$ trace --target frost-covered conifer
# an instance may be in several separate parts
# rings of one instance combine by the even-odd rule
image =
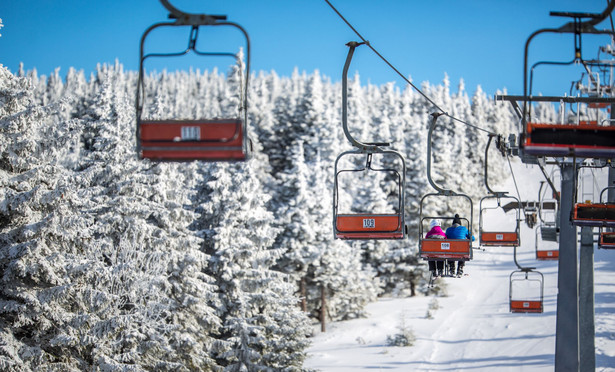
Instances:
[[[4,151],[2,214],[2,249],[0,257],[5,282],[2,287],[3,314],[2,361],[7,366],[18,365],[27,370],[58,368],[65,370],[107,369],[130,370],[162,369],[211,370],[215,365],[209,355],[210,335],[220,322],[209,306],[209,295],[215,291],[203,271],[207,258],[200,250],[199,240],[186,229],[192,218],[183,206],[187,200],[181,175],[171,169],[167,179],[157,166],[149,170],[136,162],[131,143],[133,118],[131,100],[113,89],[112,80],[121,77],[103,69],[99,73],[100,89],[83,121],[53,122],[49,116],[33,117],[30,109],[10,112],[2,138],[13,137],[12,151]],[[69,162],[63,160],[68,151],[79,151],[78,160]],[[27,152],[19,152],[20,144],[28,144],[20,135],[34,141]],[[23,132],[12,135],[10,128],[18,122]],[[75,150],[76,139],[88,146]],[[29,91],[18,91],[14,95],[28,97]],[[9,76],[3,76],[2,83],[15,81]]]
[[[214,278],[218,287],[218,314],[222,321],[214,358],[227,371],[278,370],[301,370],[309,331],[307,319],[298,307],[293,285],[287,275],[271,269],[283,252],[279,249],[273,249],[272,245],[278,232],[274,225],[274,216],[264,208],[268,197],[262,193],[262,187],[252,168],[252,161],[244,164],[213,164],[207,168],[207,182],[203,193],[202,216],[199,224],[203,227],[206,251],[212,257],[207,271]]]
[[[373,300],[379,291],[394,292],[405,289],[403,281],[413,281],[423,268],[415,260],[419,199],[432,190],[426,179],[426,135],[433,106],[408,88],[401,93],[392,85],[362,87],[358,75],[350,83],[349,126],[354,138],[365,141],[390,139],[407,160],[406,219],[411,231],[407,242],[368,242],[353,244],[333,239],[331,216],[332,208],[333,164],[338,153],[350,147],[341,130],[341,86],[316,73],[309,75],[295,71],[290,78],[262,73],[252,76],[249,108],[250,132],[257,154],[246,164],[159,164],[137,160],[134,148],[134,101],[136,74],[116,65],[100,65],[87,82],[82,74],[70,69],[63,83],[57,72],[49,77],[20,71],[17,77],[0,67],[0,265],[3,273],[0,295],[0,368],[83,370],[301,370],[310,329],[296,299],[299,278],[306,278],[307,316],[319,317],[321,288],[325,287],[327,317],[336,320],[361,316],[366,303]],[[216,71],[153,74],[146,76],[146,118],[208,118],[237,115],[240,97],[241,67],[237,65],[226,77]],[[442,116],[434,140],[434,180],[442,186],[450,181],[454,157],[464,156],[465,174],[454,186],[482,183],[483,136]],[[471,106],[463,88],[451,96],[447,77],[441,86],[424,85],[423,90],[450,113],[498,132],[516,132],[514,113],[502,104],[495,105],[479,90],[473,97]],[[386,204],[396,194],[385,176],[359,182],[343,181],[340,187],[347,191],[340,202],[368,209]],[[429,214],[450,214],[459,208],[447,201],[426,208]],[[538,107],[538,117],[555,120],[553,107]]]
[[[201,251],[200,239],[187,228],[196,218],[190,207],[190,191],[198,180],[183,174],[194,172],[194,168],[186,165],[168,165],[137,161],[133,143],[134,112],[132,108],[132,99],[110,82],[122,75],[120,70],[102,67],[98,72],[99,92],[90,109],[85,140],[88,151],[84,152],[88,166],[80,174],[85,182],[91,182],[89,190],[100,205],[89,212],[97,218],[93,230],[98,237],[97,252],[109,268],[101,274],[97,284],[109,289],[115,301],[108,314],[99,324],[108,343],[103,343],[97,348],[104,363],[111,366],[128,362],[157,369],[182,368],[189,370],[208,370],[216,368],[210,356],[214,333],[220,322],[212,307],[216,288],[211,278],[203,274],[209,257]],[[122,318],[130,321],[120,330],[114,325]],[[111,342],[116,338],[121,342]]]

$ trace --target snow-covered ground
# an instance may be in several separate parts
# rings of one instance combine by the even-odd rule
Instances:
[[[509,275],[516,269],[511,248],[490,248],[485,251],[476,251],[473,260],[466,265],[465,271],[468,275],[461,278],[441,278],[446,287],[447,296],[419,296],[411,298],[384,298],[367,306],[368,318],[328,324],[326,333],[321,333],[319,327],[315,327],[315,333],[306,366],[323,371],[347,372],[364,370],[383,371],[553,371],[554,365],[557,295],[557,262],[535,260],[535,232],[523,223],[521,233],[522,244],[517,253],[517,259],[522,266],[536,267],[544,276],[544,314],[509,313]],[[615,251],[595,250],[595,291],[596,371],[615,371]],[[535,200],[539,178],[535,171],[518,164],[514,168],[527,173],[526,179],[535,181],[519,183],[529,189],[521,190],[523,200]],[[393,336],[400,333],[400,327],[411,330],[416,338],[413,347],[387,347],[387,336]]]

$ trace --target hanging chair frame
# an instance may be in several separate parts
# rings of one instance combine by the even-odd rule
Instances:
[[[226,21],[225,15],[190,14],[177,9],[166,0],[160,0],[163,6],[169,10],[169,17],[175,21],[156,23],[149,27],[142,36],[140,46],[139,71],[135,104],[137,122],[136,126],[137,152],[139,158],[157,161],[239,161],[248,160],[252,148],[247,132],[248,114],[248,87],[250,72],[250,41],[247,31],[237,23]],[[237,54],[224,52],[204,52],[197,49],[198,32],[200,27],[225,26],[237,29],[245,37],[246,61],[238,117],[225,118],[178,120],[173,118],[160,120],[143,119],[143,110],[146,98],[144,63],[150,57],[181,57],[191,52],[199,56],[217,56],[238,58]],[[187,48],[181,52],[171,53],[155,53],[145,54],[145,41],[152,31],[163,28],[179,28],[191,28]]]
[[[532,87],[533,71],[535,67],[542,64],[559,65],[570,65],[583,62],[581,45],[583,34],[589,34],[615,36],[613,31],[595,29],[595,20],[582,22],[581,18],[588,16],[582,13],[560,13],[556,12],[551,15],[571,17],[575,20],[557,29],[548,28],[537,30],[529,36],[526,42],[524,52],[524,94],[522,119],[524,123],[524,132],[522,138],[522,147],[527,154],[538,156],[570,156],[598,158],[602,157],[611,158],[615,155],[615,127],[602,126],[593,124],[582,125],[531,123],[531,108],[532,102],[551,102],[584,103],[596,105],[605,104],[615,104],[615,98],[595,97],[532,97]],[[530,45],[536,36],[547,33],[568,33],[574,35],[575,48],[573,60],[567,62],[545,61],[538,62],[533,65],[530,78],[528,91],[528,54]],[[613,5],[609,4],[609,9],[613,10]]]
[[[615,227],[615,204],[613,203],[603,202],[603,197],[606,191],[610,189],[615,189],[615,186],[608,186],[601,191],[600,196],[600,203],[576,203],[573,208],[572,223],[577,226],[602,227]]]
[[[489,134],[489,136],[485,151],[485,164],[484,181],[489,194],[481,199],[479,203],[479,242],[481,246],[488,246],[492,247],[501,246],[520,246],[520,212],[523,207],[519,199],[504,192],[500,192],[492,190],[488,181],[488,169],[489,149],[495,134]],[[489,231],[484,229],[485,213],[489,210],[503,209],[501,202],[504,200],[509,200],[517,203],[518,208],[515,208],[516,214],[514,230],[509,229],[505,230]],[[494,199],[498,202],[496,207],[487,207],[483,205]],[[498,149],[501,138],[497,136]]]
[[[603,249],[615,249],[615,232],[611,231],[603,231],[603,227],[600,227],[599,231],[599,235],[598,248]]]
[[[509,306],[510,312],[517,313],[543,313],[544,309],[544,275],[538,271],[535,271],[530,268],[528,268],[517,270],[512,272],[509,277]],[[522,281],[539,282],[539,295],[537,297],[519,297],[515,296],[514,291],[515,283]],[[518,278],[519,274],[523,274],[523,278]],[[531,274],[533,278],[529,278]]]
[[[427,199],[436,197],[447,198],[455,197],[467,200],[470,208],[469,213],[470,218],[461,218],[466,221],[468,230],[472,234],[473,218],[473,205],[472,200],[468,195],[444,189],[436,184],[433,180],[431,174],[431,167],[432,137],[434,129],[437,124],[437,120],[441,113],[432,113],[432,121],[429,129],[427,143],[427,174],[429,183],[438,192],[425,194],[421,199],[419,207],[419,257],[428,260],[460,260],[467,261],[473,259],[473,249],[471,239],[430,239],[424,238],[423,222],[428,219],[435,219],[448,220],[454,218],[449,216],[426,216],[424,213],[424,206]]]
[[[559,260],[559,249],[541,249],[539,246],[539,242],[542,241],[539,235],[541,233],[540,229],[535,229],[535,249],[536,259],[545,261],[554,260]]]
[[[402,197],[398,198],[398,202],[396,206],[397,213],[339,213],[339,180],[341,174],[351,172],[383,172],[393,176],[396,181],[398,195],[402,195],[403,191],[402,175],[395,169],[391,168],[378,169],[371,166],[373,156],[377,154],[384,156],[391,156],[398,159],[403,163],[403,159],[400,154],[395,151],[364,152],[357,150],[355,151],[346,151],[339,155],[335,163],[334,197],[334,230],[336,238],[345,239],[403,239],[405,236],[405,226],[403,212]],[[366,162],[364,167],[355,169],[345,169],[339,170],[339,161],[343,158],[353,156],[366,156]],[[405,168],[401,173],[405,173]]]
[[[596,107],[615,104],[615,97],[572,97],[532,96],[533,69],[540,65],[563,65],[584,64],[581,47],[582,36],[587,34],[615,36],[615,32],[608,30],[598,30],[594,27],[598,21],[610,14],[615,6],[615,2],[611,2],[601,16],[585,21],[580,21],[589,15],[585,13],[563,12],[552,12],[551,15],[570,17],[575,20],[559,28],[550,28],[540,29],[531,34],[526,41],[524,51],[523,96],[511,96],[497,95],[495,100],[505,100],[511,103],[520,117],[523,125],[523,129],[520,139],[520,148],[523,153],[532,156],[595,158],[615,158],[615,127],[596,124],[581,125],[536,123],[531,121],[531,107],[534,102],[585,103]],[[573,34],[575,45],[574,55],[571,61],[566,62],[552,61],[539,61],[532,66],[528,89],[528,58],[530,45],[536,36],[547,33],[564,34]],[[517,102],[523,102],[523,108],[519,109]]]
[[[559,225],[560,221],[559,214],[559,201],[555,199],[547,201],[542,196],[542,191],[545,181],[542,181],[538,192],[539,208],[539,215],[540,223],[536,231],[535,250],[537,260],[557,260],[559,257],[559,244],[557,244],[557,248],[551,249],[542,249],[538,246],[540,241],[547,242],[559,242]],[[547,221],[544,214],[545,207],[544,207],[547,202],[553,204],[555,208],[554,214],[554,221]]]
[[[351,134],[348,128],[348,70],[356,47],[366,43],[350,42],[346,44],[349,48],[342,75],[342,124],[344,133],[349,142],[356,149],[343,152],[336,158],[334,170],[333,215],[333,229],[335,238],[344,239],[404,239],[406,235],[405,215],[404,211],[405,205],[405,189],[406,165],[403,157],[398,151],[387,149],[390,143],[366,143],[356,140]],[[339,213],[339,175],[348,172],[358,172],[361,171],[386,172],[393,175],[397,182],[397,192],[398,196],[397,213]],[[383,169],[376,169],[371,167],[372,157],[376,154],[399,160],[402,169],[387,168]],[[340,159],[353,155],[366,156],[366,166],[359,169],[339,169]]]

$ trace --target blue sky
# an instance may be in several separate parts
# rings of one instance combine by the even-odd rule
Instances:
[[[607,6],[606,0],[329,0],[376,49],[416,84],[426,81],[440,85],[446,72],[455,91],[461,77],[465,82],[466,90],[472,93],[479,84],[490,96],[498,89],[507,88],[509,94],[522,94],[523,50],[526,39],[534,31],[540,28],[560,26],[568,20],[548,16],[551,10],[581,11],[599,13]],[[137,70],[139,41],[144,30],[154,23],[166,20],[167,12],[157,0],[106,0],[102,1],[70,0],[1,0],[0,13],[4,26],[0,31],[0,63],[15,72],[22,61],[26,70],[36,68],[39,74],[46,75],[59,66],[62,77],[71,66],[89,73],[100,63],[113,63],[117,59],[128,70]],[[289,77],[295,67],[310,74],[315,70],[339,82],[347,50],[344,43],[359,39],[323,0],[174,0],[174,6],[189,12],[227,15],[229,20],[239,23],[249,32],[252,44],[252,71],[275,71],[279,75]],[[358,71],[364,83],[381,84],[392,80],[402,87],[406,84],[365,46],[357,50],[350,72]],[[571,35],[542,36],[532,45],[531,58],[567,61],[573,57],[573,39]],[[560,95],[568,92],[571,81],[580,78],[581,68],[552,68],[536,74],[536,91]],[[592,36],[583,39],[585,58],[596,58],[598,46],[609,43],[609,38]],[[185,47],[187,36],[172,42],[167,41],[161,46]],[[232,52],[240,45],[241,39],[229,37]],[[610,22],[604,21],[598,29],[610,28]]]

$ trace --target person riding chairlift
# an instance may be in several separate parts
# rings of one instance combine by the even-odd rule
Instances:
[[[445,233],[447,239],[470,239],[473,241],[475,240],[474,236],[470,234],[469,230],[461,224],[461,220],[459,215],[455,214],[453,221],[453,225],[447,229]],[[459,260],[456,273],[457,277],[463,276],[463,270],[465,263],[463,260]],[[452,275],[455,271],[455,261],[449,261],[449,270]]]
[[[431,239],[444,239],[447,237],[442,229],[440,221],[436,219],[431,220],[429,225],[430,229],[424,238]],[[442,260],[428,260],[429,269],[433,278],[436,278],[443,275],[444,261]],[[437,273],[436,270],[436,265],[437,267]]]

